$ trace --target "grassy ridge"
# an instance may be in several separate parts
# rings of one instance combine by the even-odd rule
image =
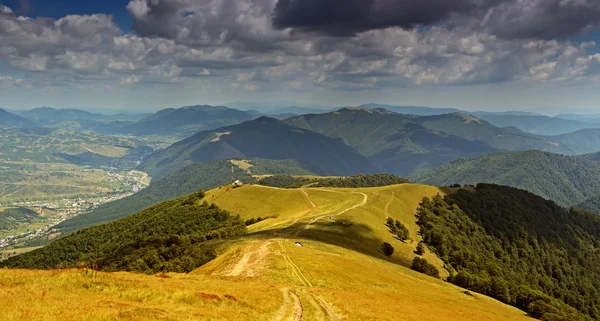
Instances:
[[[42,316],[47,319],[110,320],[118,319],[133,320],[153,319],[288,320],[301,315],[304,320],[397,320],[399,316],[408,321],[459,320],[492,321],[527,320],[523,312],[476,293],[466,293],[463,289],[408,269],[419,237],[414,214],[422,197],[432,197],[445,191],[437,187],[408,184],[382,187],[350,189],[344,188],[279,189],[255,185],[235,188],[228,186],[208,191],[204,199],[210,203],[240,215],[240,221],[261,216],[270,218],[248,227],[248,233],[231,238],[213,240],[205,244],[216,249],[217,258],[190,274],[167,273],[154,276],[126,273],[110,273],[86,274],[85,270],[57,271],[29,271],[0,269],[0,290],[0,300],[13,307],[2,315],[10,321]],[[394,238],[384,223],[388,217],[401,221],[408,229],[415,242],[402,242]],[[390,259],[378,250],[382,240],[391,243],[397,249]],[[161,231],[181,224],[164,222],[155,226]],[[434,255],[428,252],[423,256],[443,271]],[[172,219],[185,214],[184,210],[170,211]],[[127,224],[130,229],[137,229],[136,224]],[[72,235],[84,234],[95,227]],[[298,241],[302,242],[303,248],[293,244]],[[160,211],[152,217],[162,217]]]

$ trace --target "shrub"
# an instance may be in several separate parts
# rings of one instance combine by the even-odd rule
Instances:
[[[394,249],[392,245],[386,242],[383,242],[382,246],[381,244],[381,249],[384,254],[389,257],[390,256],[394,253]]]
[[[425,259],[419,257],[415,257],[412,264],[411,269],[436,278],[439,278],[440,276],[439,272],[436,267],[431,264]]]
[[[416,254],[422,256],[425,252],[425,247],[423,243],[424,242],[419,242],[415,251],[413,252]]]

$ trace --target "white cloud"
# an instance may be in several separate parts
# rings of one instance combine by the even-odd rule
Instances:
[[[141,78],[140,76],[132,75],[133,76],[125,77],[121,78],[120,83],[122,85],[131,85],[136,84],[140,82]]]
[[[0,6],[0,58],[14,68],[29,72],[54,84],[62,82],[69,85],[84,79],[89,82],[104,81],[126,85],[152,83],[171,84],[192,83],[207,78],[223,87],[242,87],[249,91],[264,90],[282,87],[301,91],[308,84],[325,89],[340,90],[366,90],[384,87],[401,87],[427,85],[479,84],[516,81],[544,82],[553,81],[596,81],[600,72],[600,56],[589,53],[595,48],[595,43],[573,44],[568,41],[501,38],[488,31],[435,26],[424,30],[407,30],[395,27],[361,32],[352,37],[335,37],[289,29],[275,30],[271,25],[271,13],[276,0],[131,0],[127,7],[135,22],[135,34],[124,34],[109,15],[70,15],[57,20],[46,18],[27,19],[17,16],[7,7]]]

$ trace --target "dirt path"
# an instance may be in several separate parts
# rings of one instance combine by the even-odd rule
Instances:
[[[313,208],[317,208],[317,206],[315,204],[310,198],[308,194],[304,188],[299,189],[301,190],[301,191],[304,195]]]
[[[281,254],[288,265],[292,270],[292,274],[306,287],[310,287],[314,286],[312,284],[306,277],[303,273],[301,269],[297,266],[287,254],[286,255],[287,251],[282,241],[278,239],[278,243],[281,249]]]
[[[236,263],[231,271],[224,275],[231,276],[238,276],[244,273],[248,277],[255,277],[261,269],[263,269],[265,264],[266,258],[270,251],[267,246],[272,242],[268,241],[263,241],[260,245],[256,250],[252,251],[252,248],[257,246],[259,242],[253,243],[245,247],[242,251],[244,254],[240,260]]]
[[[385,212],[385,216],[389,217],[388,211],[389,207],[393,201],[394,199],[394,192],[392,192],[392,196],[391,198],[386,204],[384,212]]]
[[[308,225],[312,224],[321,219],[325,217],[332,216],[340,216],[348,212],[366,204],[368,200],[368,196],[364,193],[358,192],[352,192],[352,194],[359,194],[363,196],[363,200],[359,203],[344,210],[334,215],[324,215],[316,218],[312,220],[311,221]]]
[[[298,295],[290,290],[290,294],[294,302],[294,306],[293,310],[292,319],[290,320],[298,321],[302,320],[303,312],[303,306],[301,301]]]

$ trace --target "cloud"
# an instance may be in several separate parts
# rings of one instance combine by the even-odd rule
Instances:
[[[109,15],[69,15],[59,19],[23,17],[0,5],[0,58],[12,68],[21,70],[41,85],[68,86],[94,83],[132,85],[205,85],[243,91],[273,91],[279,89],[303,91],[307,88],[344,91],[371,90],[428,85],[465,85],[520,81],[536,83],[555,81],[597,81],[600,66],[594,43],[577,44],[559,37],[586,31],[594,27],[597,3],[585,0],[458,0],[454,1],[430,0],[417,1],[357,0],[338,1],[328,0],[133,0],[126,6],[134,21],[134,33],[124,33]],[[552,26],[544,14],[552,14],[553,19],[566,19],[564,31]],[[567,18],[585,9],[579,22]]]
[[[339,36],[352,36],[361,32],[392,27],[410,29],[420,26],[445,26],[475,30],[484,30],[504,38],[525,38],[548,39],[571,36],[598,27],[600,22],[600,2],[595,0],[412,0],[287,0],[278,0],[273,15],[273,24],[277,29],[294,28],[311,32],[317,32]]]
[[[134,75],[131,76],[122,78],[121,77],[120,84],[123,85],[131,85],[139,83],[141,79],[141,77]]]

